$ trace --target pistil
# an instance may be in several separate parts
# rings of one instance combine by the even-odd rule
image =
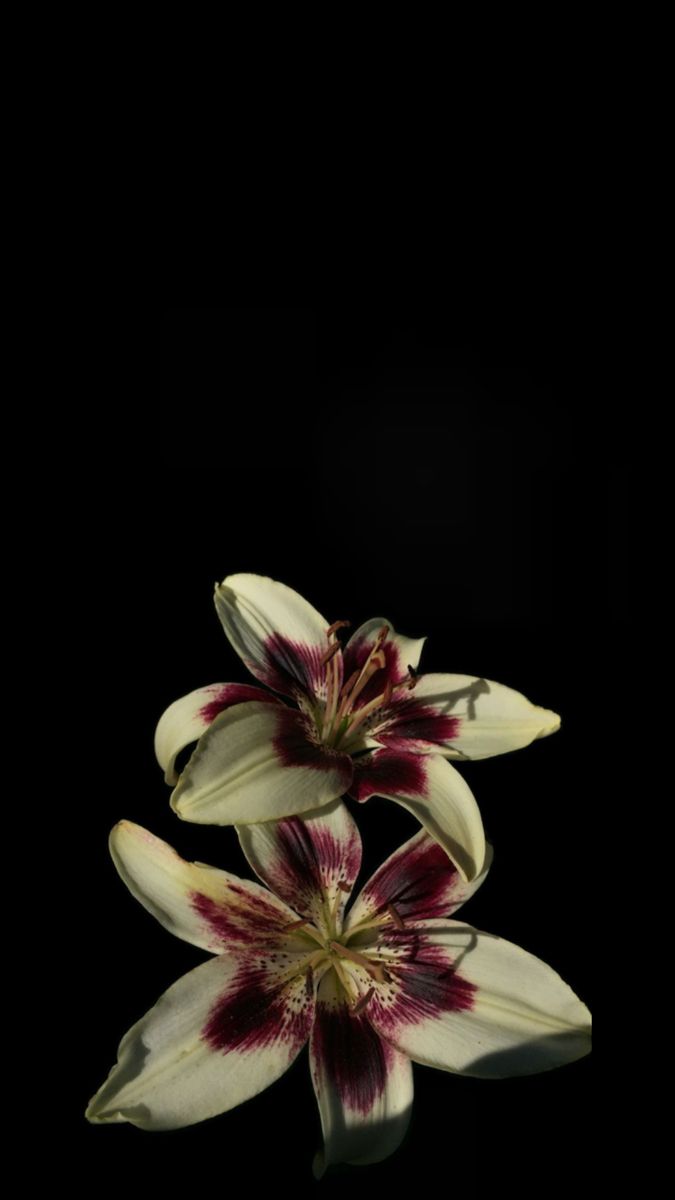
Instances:
[[[341,957],[349,960],[360,966],[377,982],[385,982],[387,978],[387,974],[382,966],[373,962],[365,956],[334,941],[330,942],[330,948]]]

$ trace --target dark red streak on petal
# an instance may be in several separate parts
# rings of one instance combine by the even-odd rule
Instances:
[[[461,901],[459,896],[453,896],[454,903],[449,901],[449,894],[457,887],[458,871],[443,849],[429,837],[424,837],[421,841],[378,871],[365,887],[363,897],[378,912],[386,910],[387,904],[393,904],[401,919],[427,920],[447,916]]]
[[[288,903],[296,911],[311,919],[316,919],[316,905],[321,906],[324,890],[339,880],[344,880],[346,890],[350,891],[360,867],[361,853],[358,838],[351,836],[346,840],[339,840],[325,827],[307,823],[293,816],[276,823],[277,848],[272,860],[265,866],[264,879],[276,894]]]
[[[273,739],[273,745],[277,758],[283,766],[309,768],[322,772],[326,772],[341,769],[345,776],[345,791],[351,781],[352,772],[351,761],[348,755],[317,744],[311,737],[312,729],[308,720],[301,714],[293,710],[279,707],[276,714],[277,731]]]
[[[395,739],[412,739],[434,743],[454,742],[459,736],[462,718],[438,714],[432,706],[404,702],[390,708],[389,713],[391,719],[381,734],[381,740]]]
[[[285,694],[293,694],[298,687],[311,694],[316,691],[320,683],[325,677],[325,666],[321,663],[327,645],[315,646],[293,640],[275,632],[266,638],[264,644],[264,651],[266,662],[262,665],[256,665],[255,674],[270,687]]]
[[[337,1090],[343,1104],[353,1111],[367,1114],[384,1091],[394,1052],[377,1034],[365,1016],[353,1015],[345,1005],[333,1008],[321,1004],[318,1009],[313,1032],[313,1050],[329,1080]]]
[[[352,798],[361,802],[373,795],[398,795],[426,797],[426,769],[423,756],[383,751],[354,761],[354,778],[350,791]]]
[[[234,940],[246,944],[268,943],[277,936],[281,936],[286,918],[276,907],[262,898],[234,885],[228,888],[221,903],[199,892],[192,892],[190,898],[191,907],[199,915],[223,946]]]
[[[313,999],[307,993],[304,976],[299,987],[296,983],[271,986],[267,969],[245,964],[240,969],[229,993],[213,1006],[202,1036],[215,1051],[252,1051],[277,1043],[301,1046],[308,1037],[314,1009]]]
[[[207,702],[199,711],[199,715],[206,722],[211,723],[219,713],[234,705],[249,701],[259,701],[273,703],[280,703],[277,699],[260,689],[250,685],[228,684],[219,689],[214,690],[213,699]]]
[[[446,950],[441,947],[426,943],[423,934],[412,932],[400,933],[394,929],[380,940],[382,945],[405,947],[408,952],[403,958],[386,963],[398,993],[392,1003],[385,1005],[377,994],[371,1001],[370,1012],[385,1035],[394,1037],[397,1029],[406,1024],[415,1024],[444,1013],[469,1011],[474,1007],[477,987],[455,970]]]

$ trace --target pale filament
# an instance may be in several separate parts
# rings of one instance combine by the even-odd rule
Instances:
[[[382,966],[363,955],[334,941],[330,943],[331,949],[342,957],[351,961],[360,966],[377,982],[384,982],[386,979],[386,972]]]
[[[384,690],[355,713],[354,704],[374,675],[386,667],[387,662],[383,647],[390,632],[389,626],[380,627],[370,652],[360,670],[355,670],[340,690],[339,681],[340,672],[339,657],[341,646],[336,637],[338,629],[350,626],[348,621],[337,621],[326,630],[329,646],[321,659],[326,671],[326,702],[322,720],[316,719],[320,726],[320,733],[324,743],[330,743],[337,748],[344,738],[350,739],[371,714],[380,708],[388,708],[393,696],[402,689],[413,689],[418,679],[412,668],[408,668],[408,677],[396,684],[387,678]]]

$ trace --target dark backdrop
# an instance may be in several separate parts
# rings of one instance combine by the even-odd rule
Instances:
[[[542,956],[590,1005],[593,932],[587,905],[594,875],[591,826],[601,798],[587,766],[599,737],[602,675],[598,647],[605,621],[602,445],[594,382],[571,346],[522,336],[466,338],[449,314],[436,310],[336,310],[178,309],[163,313],[148,397],[134,380],[139,412],[131,417],[126,453],[90,484],[97,534],[91,545],[96,644],[86,645],[102,681],[90,721],[91,793],[84,796],[83,985],[71,998],[76,1018],[75,1069],[68,1071],[80,1164],[95,1177],[150,1186],[192,1183],[251,1191],[267,1186],[314,1189],[309,1167],[321,1133],[305,1053],[277,1084],[240,1108],[200,1126],[170,1134],[147,1134],[130,1127],[89,1127],[79,1115],[113,1063],[119,1038],[173,981],[205,958],[164,931],[128,894],[107,857],[107,834],[121,816],[146,825],[185,855],[249,875],[232,830],[192,826],[175,818],[151,747],[155,723],[170,701],[201,684],[247,677],[222,632],[211,601],[214,581],[239,570],[271,575],[299,590],[330,620],[387,616],[405,635],[428,635],[422,669],[474,673],[508,684],[563,715],[561,732],[520,752],[460,767],[477,796],[496,857],[490,878],[461,916]],[[577,1168],[588,1148],[590,1059],[546,1076],[491,1084],[415,1067],[416,1099],[410,1133],[397,1155],[382,1165],[328,1177],[323,1189],[348,1186],[361,1194],[414,1180],[451,1187],[505,1178],[532,1184]],[[374,799],[357,811],[365,848],[363,877],[418,826],[392,803]],[[152,414],[150,447],[140,446],[148,413]]]

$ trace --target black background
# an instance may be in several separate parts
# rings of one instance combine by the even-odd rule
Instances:
[[[91,1127],[80,1114],[114,1062],[119,1039],[173,981],[205,958],[200,951],[171,937],[128,894],[107,856],[108,829],[122,816],[147,826],[186,856],[250,875],[232,830],[192,826],[175,818],[151,747],[155,723],[170,701],[204,683],[248,680],[215,615],[212,584],[227,574],[246,570],[278,578],[301,592],[329,621],[387,616],[407,636],[428,636],[420,668],[482,675],[505,683],[563,716],[562,731],[522,751],[460,768],[477,796],[496,858],[489,880],[461,914],[467,921],[516,942],[551,964],[591,1005],[593,817],[602,801],[589,765],[597,743],[602,674],[600,647],[606,620],[603,450],[596,387],[581,356],[561,339],[464,335],[449,313],[414,308],[388,310],[178,309],[162,313],[154,374],[147,379],[154,415],[149,449],[138,445],[148,416],[139,396],[138,440],[132,413],[127,452],[91,492],[97,532],[91,558],[107,561],[91,596],[102,623],[91,653],[101,685],[92,703],[89,744],[91,791],[84,799],[83,983],[70,998],[76,1026],[68,1120],[82,1168],[111,1181],[163,1186],[189,1181],[228,1188],[292,1187],[294,1192],[347,1186],[361,1195],[397,1183],[474,1185],[501,1179],[528,1184],[578,1170],[592,1126],[589,1059],[545,1076],[491,1083],[416,1067],[412,1129],[395,1157],[376,1167],[340,1170],[316,1186],[309,1171],[321,1130],[304,1051],[288,1074],[264,1093],[222,1117],[173,1134],[146,1134],[130,1126]],[[364,846],[363,881],[387,853],[418,829],[411,815],[376,797],[357,810]]]

